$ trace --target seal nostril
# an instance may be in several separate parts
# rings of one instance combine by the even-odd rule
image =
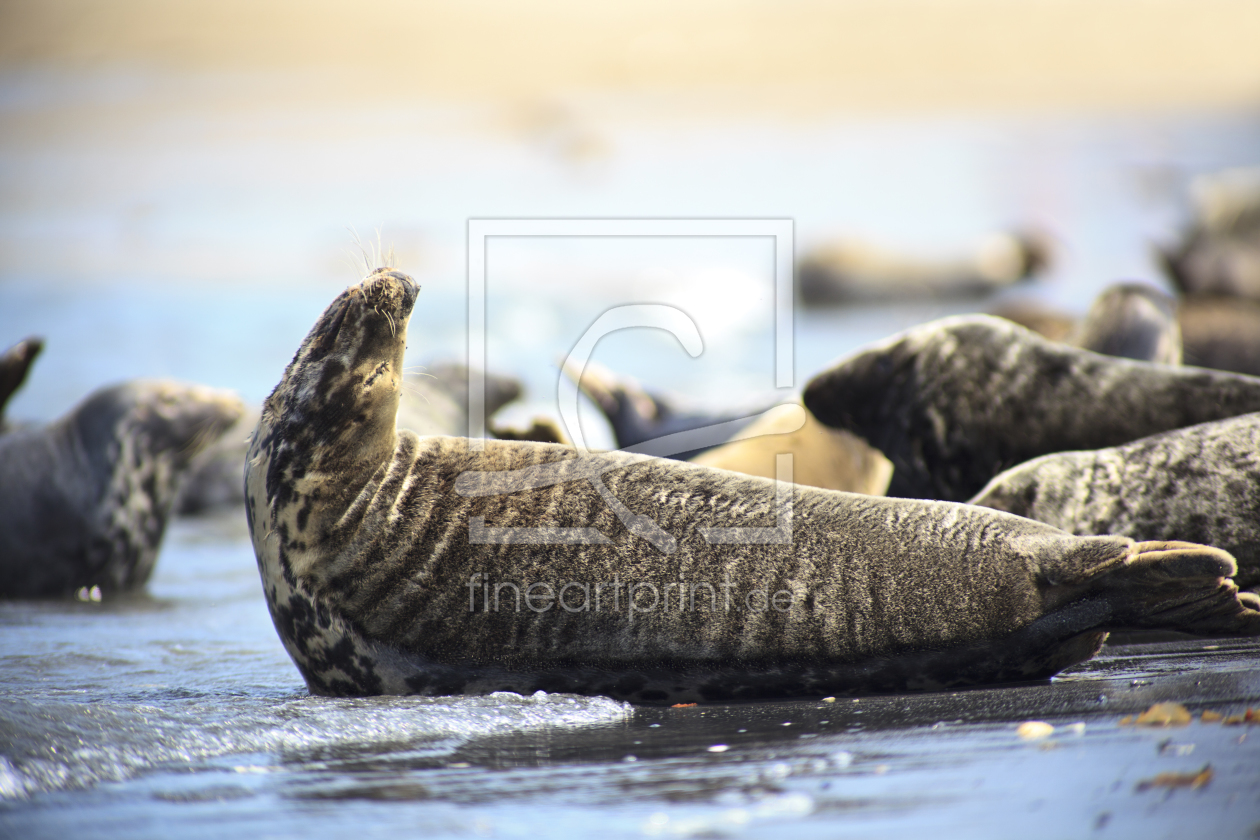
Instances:
[[[419,285],[408,275],[402,272],[392,270],[387,272],[388,276],[402,283],[407,290],[414,293],[419,291]]]

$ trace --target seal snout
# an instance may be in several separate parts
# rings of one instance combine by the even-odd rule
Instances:
[[[392,310],[391,314],[404,316],[409,315],[421,288],[408,274],[387,267],[377,269],[364,280],[360,288],[365,300],[376,309],[388,308]]]

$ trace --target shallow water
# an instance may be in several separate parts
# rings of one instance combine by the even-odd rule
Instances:
[[[1119,277],[1155,278],[1147,247],[1181,220],[1185,180],[1196,173],[1257,161],[1260,121],[1255,114],[806,121],[798,124],[635,122],[614,102],[577,103],[551,127],[508,130],[495,110],[418,103],[348,106],[306,100],[255,107],[273,81],[219,76],[180,81],[131,70],[88,76],[34,72],[1,80],[0,345],[42,333],[48,346],[10,412],[16,419],[45,420],[64,412],[92,388],[131,376],[172,376],[235,389],[255,404],[267,394],[316,316],[361,269],[348,267],[349,225],[367,235],[377,225],[423,288],[409,331],[412,371],[467,352],[464,234],[468,217],[792,217],[799,248],[845,232],[921,253],[951,253],[992,228],[1026,224],[1047,230],[1060,247],[1051,273],[1000,298],[797,312],[791,346],[796,387],[833,357],[929,318],[1027,296],[1081,314],[1098,288]],[[1186,642],[1116,648],[1050,683],[957,693],[640,710],[605,699],[562,696],[335,700],[309,697],[269,623],[241,513],[176,521],[146,594],[112,603],[0,603],[0,835],[142,837],[367,835],[628,837],[973,835],[1246,837],[1260,825],[1260,734],[1203,722],[1167,732],[1119,726],[1119,718],[1166,699],[1233,714],[1260,702],[1258,644]],[[697,241],[503,239],[488,249],[487,361],[492,369],[523,378],[530,397],[508,417],[556,413],[557,362],[605,308],[631,302],[669,303],[696,319],[706,348],[695,360],[662,332],[626,331],[602,339],[593,359],[615,370],[713,404],[744,403],[775,392],[770,241],[723,238]],[[1195,772],[1209,763],[1216,774],[1205,788],[1138,790],[1161,771]],[[1047,742],[1020,741],[1015,725],[1041,718],[1059,727]],[[589,444],[608,444],[608,432],[589,411],[582,420]],[[599,154],[570,156],[574,143]]]
[[[891,836],[930,831],[943,837],[968,837],[1012,830],[1031,837],[1100,836],[1243,837],[1260,825],[1260,731],[1197,721],[1175,730],[1121,726],[1119,719],[1165,699],[1224,713],[1241,713],[1260,696],[1259,642],[1191,640],[1115,648],[1050,682],[958,692],[660,709],[564,695],[339,699],[309,697],[270,626],[244,528],[234,515],[176,522],[148,595],[113,603],[0,604],[0,745],[0,831],[11,837],[220,837],[237,832],[266,837],[367,835],[692,837]],[[1162,772],[1196,773],[1208,764],[1215,775],[1200,789],[1139,788]],[[1021,741],[1015,725],[1029,719],[1046,720],[1057,728],[1044,742]]]

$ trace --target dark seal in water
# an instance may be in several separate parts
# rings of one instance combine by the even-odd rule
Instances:
[[[43,428],[22,429],[0,436],[0,597],[47,597],[68,595],[95,587],[94,598],[102,593],[142,587],[151,574],[179,484],[192,459],[221,435],[240,415],[243,407],[236,395],[200,386],[167,381],[138,380],[96,391],[65,417]]]

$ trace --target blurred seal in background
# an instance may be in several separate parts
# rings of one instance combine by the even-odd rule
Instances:
[[[895,467],[888,492],[894,496],[964,501],[977,494],[998,472],[1052,452],[1105,448],[1168,430],[1260,410],[1260,377],[1119,359],[1049,341],[1004,319],[977,315],[943,319],[916,327],[857,352],[812,379],[804,391],[805,405],[822,423],[854,433],[886,455]]]
[[[179,485],[195,457],[219,438],[242,414],[242,404],[234,394],[197,385],[157,380],[137,380],[95,391],[67,415],[43,428],[22,428],[0,436],[0,597],[57,597],[77,594],[99,600],[103,594],[139,588],[151,575]]]

